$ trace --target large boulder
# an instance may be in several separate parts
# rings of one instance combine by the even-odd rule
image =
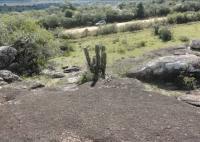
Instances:
[[[4,80],[6,82],[11,83],[15,81],[20,81],[21,80],[19,76],[15,74],[10,71],[6,70],[0,70],[0,78]]]
[[[190,46],[192,50],[195,50],[200,51],[200,40],[193,40]]]
[[[7,67],[14,61],[17,54],[17,50],[15,48],[8,46],[1,46],[0,49],[0,69],[5,69]]]
[[[153,81],[164,80],[173,81],[181,74],[191,74],[196,77],[199,77],[200,73],[200,57],[196,56],[197,55],[187,54],[189,55],[184,55],[174,56],[176,55],[162,57],[155,59],[143,66],[139,69],[132,69],[126,73],[128,77],[137,78],[141,80],[148,81]]]

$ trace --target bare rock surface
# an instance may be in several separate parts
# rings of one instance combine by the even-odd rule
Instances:
[[[199,106],[200,108],[200,95],[181,95],[183,96],[179,96],[178,99],[179,100],[187,103],[195,106]]]
[[[15,74],[10,71],[6,70],[0,70],[0,78],[4,80],[5,82],[12,83],[10,82],[20,81],[21,80],[19,76]]]
[[[67,66],[68,67],[63,67],[63,71],[64,73],[68,73],[79,72],[81,70],[80,67],[76,66],[69,67]]]
[[[8,96],[6,99],[11,101],[5,101],[0,106],[0,142],[20,142],[24,141],[29,142],[147,142],[151,141],[178,142],[198,142],[200,138],[200,110],[197,108],[177,100],[175,97],[164,96],[154,92],[146,92],[143,85],[140,81],[133,79],[114,79],[109,82],[100,81],[94,88],[90,88],[90,83],[87,83],[78,87],[79,89],[72,91],[67,91],[57,88],[43,88],[36,91],[29,91],[25,89],[8,89],[4,88],[0,90],[0,102],[1,100],[1,96]]]
[[[51,78],[62,78],[66,76],[62,73],[58,71],[46,69],[42,71],[41,74],[44,75],[45,75]]]
[[[129,77],[133,77],[144,80],[153,80],[157,79],[162,80],[172,80],[182,73],[187,74],[191,74],[195,76],[196,75],[200,74],[200,57],[197,56],[192,54],[189,54],[185,55],[178,55],[166,56],[155,59],[147,63],[143,67],[138,70],[132,70],[128,71],[127,76]]]

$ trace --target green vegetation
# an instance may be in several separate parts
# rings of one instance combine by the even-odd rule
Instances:
[[[136,17],[140,18],[141,19],[145,17],[145,12],[144,7],[142,3],[139,3],[137,6],[136,13]]]
[[[25,74],[29,75],[35,73],[39,73],[40,68],[45,65],[46,60],[52,55],[55,55],[59,46],[59,41],[55,39],[53,35],[48,31],[42,28],[38,25],[36,20],[20,15],[15,15],[11,16],[9,15],[5,15],[0,18],[0,46],[9,45],[13,45],[13,47],[17,49],[18,53],[17,57],[16,57],[15,61],[17,65],[13,70],[17,73],[21,74]]]
[[[89,70],[93,75],[92,74],[93,78],[93,82],[91,86],[94,86],[98,80],[99,78],[100,77],[104,79],[105,79],[106,66],[107,62],[107,57],[105,46],[100,45],[96,45],[95,48],[95,57],[94,55],[92,59],[90,56],[87,48],[84,48],[84,52],[86,59]],[[83,78],[84,80],[86,79],[84,78]]]
[[[181,89],[192,90],[197,88],[198,86],[198,82],[196,78],[191,76],[189,76],[179,75],[178,80],[177,78],[177,83],[178,85]]]
[[[57,5],[52,6],[47,9],[37,11],[30,11],[21,13],[21,14],[30,16],[34,18],[39,20],[40,24],[47,29],[53,29],[58,27],[69,28],[95,25],[99,20],[104,20],[108,23],[122,22],[145,18],[166,16],[170,14],[175,15],[178,13],[186,14],[191,13],[197,13],[200,9],[200,5],[198,1],[192,0],[184,0],[186,1],[178,0],[174,1],[174,0],[163,1],[159,0],[149,1],[151,0],[147,0],[142,2],[144,3],[138,2],[123,2],[116,7],[105,5],[93,6],[95,5],[75,7],[71,4],[67,4]],[[180,22],[178,17],[178,21],[171,20],[171,22]],[[2,13],[5,12],[9,12],[2,9]]]
[[[188,12],[184,13],[179,13],[173,14],[168,16],[168,23],[171,24],[181,24],[191,22],[200,21],[200,12]]]
[[[69,42],[74,45],[74,51],[71,52],[71,57],[61,58],[54,59],[58,62],[62,62],[63,61],[70,64],[77,64],[82,65],[86,61],[82,60],[80,62],[80,58],[84,58],[82,51],[83,48],[88,47],[90,51],[94,51],[94,49],[93,45],[98,44],[102,44],[106,45],[107,49],[108,57],[108,65],[110,65],[115,61],[122,58],[132,57],[136,57],[153,50],[166,47],[174,46],[177,45],[184,44],[186,43],[180,40],[180,38],[184,36],[190,37],[191,40],[200,38],[200,23],[189,23],[191,24],[179,25],[175,25],[171,27],[170,28],[173,34],[173,38],[171,41],[165,42],[164,42],[156,36],[153,36],[154,34],[151,29],[145,29],[140,31],[134,32],[115,33],[115,34],[106,35],[94,37],[89,37],[78,39],[70,40]]]
[[[162,41],[167,42],[165,41],[170,41],[172,38],[172,32],[168,29],[170,28],[165,27],[161,27],[158,32],[159,37]]]
[[[181,42],[183,42],[187,43],[191,40],[186,36],[182,36],[179,38]]]
[[[20,62],[21,65],[26,65],[19,68],[23,70],[16,71],[21,74],[31,74],[38,73],[41,67],[45,66],[47,60],[58,55],[56,59],[51,59],[57,62],[62,62],[66,64],[83,64],[83,60],[80,61],[80,58],[84,58],[82,53],[82,49],[89,46],[89,50],[94,51],[93,45],[99,44],[106,45],[109,56],[108,59],[108,64],[113,63],[115,60],[127,57],[134,57],[155,49],[181,44],[181,43],[185,44],[195,38],[199,38],[198,30],[200,26],[198,23],[189,24],[185,24],[186,23],[200,21],[200,3],[194,0],[186,1],[178,0],[171,0],[167,1],[161,0],[157,0],[151,1],[147,0],[142,3],[138,2],[124,2],[115,7],[106,5],[102,6],[86,6],[76,7],[70,4],[56,5],[44,10],[20,12],[12,12],[4,14],[0,14],[0,45],[13,45],[21,55],[25,50],[29,51],[23,56],[27,57],[27,61]],[[64,28],[69,28],[94,25],[100,20],[105,20],[108,24],[104,26],[99,26],[98,30],[90,32],[86,29],[84,32],[78,35],[77,39],[72,39],[74,35],[63,35],[61,34]],[[160,16],[167,16],[167,20],[165,19],[159,21],[141,22],[134,22],[129,24],[118,26],[114,22],[120,22],[153,17],[157,17]],[[18,60],[22,59],[22,55],[18,56]],[[24,73],[24,72],[24,71],[28,69],[32,70]],[[151,29],[153,25],[154,30],[153,34]],[[174,25],[177,24],[182,24],[186,25]],[[92,35],[94,37],[86,37]],[[31,60],[33,62],[27,62]]]

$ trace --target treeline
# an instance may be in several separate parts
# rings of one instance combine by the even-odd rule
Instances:
[[[60,6],[60,4],[46,3],[40,3],[42,4],[38,4],[24,5],[9,5],[3,4],[5,5],[0,5],[0,13],[16,12],[21,12],[35,10],[39,10],[48,8],[52,6]]]
[[[48,29],[59,27],[70,28],[80,26],[87,26],[96,25],[94,24],[101,20],[106,20],[106,22],[111,23],[115,22],[128,21],[134,19],[134,15],[132,12],[123,10],[116,9],[112,9],[114,8],[108,6],[102,7],[88,7],[80,8],[76,9],[76,8],[71,6],[69,7],[64,7],[64,6],[59,9],[56,9],[56,7],[50,11],[54,11],[54,13],[47,16],[41,19],[40,21],[43,26]]]
[[[161,0],[156,0],[149,2],[149,1],[142,3],[130,2],[132,3],[122,3],[117,6],[118,7],[104,6],[91,6],[79,7],[75,7],[71,5],[65,5],[58,8],[58,7],[51,8],[51,12],[47,15],[41,18],[40,17],[40,22],[45,28],[49,29],[53,29],[57,27],[70,28],[81,26],[87,26],[96,25],[94,24],[101,20],[105,20],[107,23],[111,23],[128,21],[136,19],[142,19],[152,17],[157,17],[166,16],[170,14],[182,12],[190,12],[188,11],[196,12],[200,10],[200,2],[194,0],[188,1],[190,0],[181,1],[183,0],[167,0],[169,1]],[[49,11],[49,8],[48,10],[45,11]]]
[[[96,24],[99,20],[104,20],[108,23],[123,22],[132,20],[137,19],[141,19],[153,17],[160,17],[178,13],[196,12],[200,10],[200,1],[192,0],[155,0],[151,1],[147,0],[142,3],[140,2],[126,2],[122,3],[115,7],[109,6],[88,6],[76,7],[71,4],[55,5],[43,10],[31,11],[27,12],[23,12],[23,14],[34,18],[38,20],[41,25],[47,29],[54,29],[58,27],[65,28],[70,28],[84,26],[91,26]],[[39,9],[43,7],[43,5],[39,6],[32,5],[31,7],[27,6],[15,6],[11,7],[7,6],[0,6],[0,12],[16,11],[20,12],[25,10],[25,9],[29,10],[34,9]]]

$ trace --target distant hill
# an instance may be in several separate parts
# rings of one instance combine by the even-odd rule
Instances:
[[[32,2],[32,0],[0,0],[0,3],[21,3],[28,2]]]
[[[71,0],[72,3],[79,4],[84,4],[82,5],[86,4],[90,4],[88,5],[93,4],[104,4],[102,5],[106,4],[109,4],[114,5],[124,2],[132,2],[147,1],[151,1],[149,0]]]
[[[42,3],[55,3],[62,2],[65,0],[0,0],[0,4],[20,4],[18,5],[26,3],[27,4]],[[147,1],[145,0],[71,0],[72,3],[81,4],[92,4],[96,3],[101,4],[115,4],[120,3],[124,1]]]
[[[30,5],[34,4],[47,3],[58,3],[64,1],[62,0],[0,0],[0,5],[4,4],[13,5]]]

